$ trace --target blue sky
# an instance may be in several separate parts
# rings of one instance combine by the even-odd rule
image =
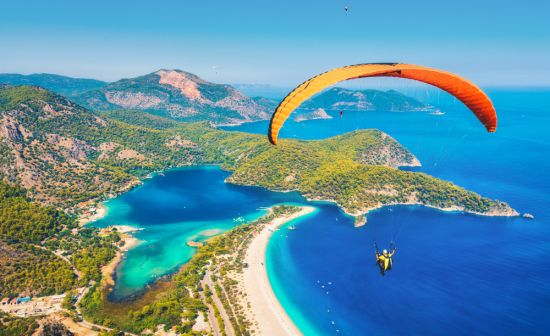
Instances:
[[[145,74],[161,68],[176,68],[190,71],[215,82],[236,83],[257,83],[290,86],[329,68],[355,63],[396,61],[415,63],[457,72],[485,86],[550,85],[550,0],[501,1],[483,0],[442,1],[320,0],[314,1],[264,0],[130,1],[62,1],[58,0],[38,1],[12,0],[3,2],[0,11],[0,72],[32,73],[44,72],[111,80]],[[343,6],[350,7],[347,16]]]

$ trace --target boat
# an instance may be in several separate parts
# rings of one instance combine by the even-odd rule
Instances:
[[[431,115],[439,116],[444,115],[445,115],[445,112],[440,111],[442,110],[436,109],[435,111],[428,113]]]
[[[292,225],[288,227],[288,230],[295,230],[296,228],[296,226]]]
[[[534,215],[533,215],[529,213],[524,213],[522,216],[527,219],[534,219]]]

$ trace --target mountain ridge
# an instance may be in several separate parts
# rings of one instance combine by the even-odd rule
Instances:
[[[395,90],[386,90],[386,91],[370,89],[358,90],[354,90],[338,87],[333,87],[313,97],[302,104],[301,109],[314,109],[321,108],[329,110],[344,110],[367,111],[379,110],[395,112],[414,111],[427,111],[431,107],[413,98]]]
[[[99,88],[107,84],[107,82],[95,79],[83,78],[78,78],[55,74],[45,73],[37,73],[26,75],[14,73],[0,73],[0,84],[17,85],[30,85],[39,86],[65,96],[69,97],[77,95],[86,91]]]
[[[248,97],[233,85],[212,83],[192,73],[183,70],[163,68],[151,73],[131,78],[125,78],[112,82],[106,82],[93,79],[74,78],[55,74],[34,74],[30,75],[10,74],[0,74],[0,82],[12,85],[33,85],[43,87],[68,98],[82,106],[95,111],[102,111],[119,109],[144,111],[185,122],[207,121],[214,125],[236,125],[244,123],[269,119],[270,115],[281,101],[260,96]],[[297,111],[297,120],[311,119],[311,113],[304,111],[321,109],[325,110],[368,111],[376,110],[393,111],[429,111],[431,107],[394,90],[383,91],[377,90],[352,90],[339,87],[333,87],[316,95],[302,104]],[[239,83],[238,87],[246,87]]]
[[[75,101],[85,107],[95,110],[124,109],[135,109],[149,112],[181,121],[209,121],[216,125],[233,124],[239,124],[245,122],[267,119],[269,115],[265,108],[230,85],[209,82],[194,74],[181,70],[160,69],[160,70],[142,76],[126,79],[122,79],[108,84],[96,90],[92,90],[75,97]]]

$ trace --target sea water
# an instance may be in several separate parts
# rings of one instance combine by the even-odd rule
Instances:
[[[445,335],[546,335],[550,332],[550,126],[550,89],[489,90],[499,115],[499,126],[496,133],[488,134],[467,109],[451,97],[443,95],[430,102],[446,113],[439,117],[425,112],[345,112],[341,119],[336,111],[328,111],[335,118],[298,123],[288,120],[280,136],[307,139],[319,139],[358,129],[378,128],[391,135],[413,152],[424,165],[419,170],[454,183],[489,197],[505,201],[520,212],[532,213],[536,219],[487,217],[456,213],[448,213],[417,206],[388,207],[369,213],[367,226],[354,229],[352,220],[332,205],[318,205],[319,212],[296,224],[296,229],[275,233],[269,244],[267,256],[268,274],[277,296],[298,327],[307,335],[385,335],[392,334]],[[394,258],[394,268],[382,278],[375,264],[374,243],[385,249],[393,237],[396,241],[397,251]],[[267,121],[238,126],[231,129],[266,134]]]
[[[286,123],[280,136],[307,139],[320,139],[358,129],[379,128],[394,137],[412,151],[424,165],[419,170],[450,181],[486,196],[503,200],[519,211],[533,213],[536,219],[486,217],[440,211],[416,206],[388,207],[369,213],[367,226],[354,229],[352,220],[333,204],[314,203],[318,210],[313,214],[294,223],[296,230],[283,229],[275,233],[268,246],[266,266],[275,293],[293,320],[306,335],[451,334],[548,334],[550,310],[550,180],[547,175],[550,170],[550,90],[489,90],[499,113],[499,127],[496,134],[488,134],[461,104],[446,96],[430,102],[445,112],[441,117],[422,112],[345,112],[341,119],[336,111],[329,111],[333,119]],[[113,299],[122,299],[138,292],[160,276],[174,272],[191,257],[194,250],[184,244],[190,240],[202,240],[233,227],[235,218],[243,216],[250,221],[264,213],[263,207],[284,202],[306,203],[296,194],[273,193],[259,188],[235,186],[223,183],[228,173],[211,166],[171,171],[147,181],[144,185],[108,202],[109,214],[94,225],[129,225],[144,228],[135,235],[144,242],[129,251],[117,269]],[[396,241],[397,249],[393,270],[382,277],[374,263],[374,242],[385,248],[393,237]],[[229,129],[265,134],[267,122],[257,122]]]

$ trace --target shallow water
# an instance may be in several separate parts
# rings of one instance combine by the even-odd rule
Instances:
[[[211,166],[172,170],[148,180],[141,186],[106,203],[108,210],[107,216],[91,225],[99,227],[114,225],[129,225],[143,229],[134,234],[143,243],[125,253],[125,257],[116,269],[115,286],[111,296],[112,300],[121,300],[144,289],[146,285],[160,277],[174,272],[191,257],[196,249],[185,245],[189,241],[202,241],[212,236],[223,232],[238,224],[235,219],[251,221],[266,213],[265,207],[284,202],[302,201],[301,197],[295,193],[274,193],[261,188],[236,186],[224,183],[228,173]]]

